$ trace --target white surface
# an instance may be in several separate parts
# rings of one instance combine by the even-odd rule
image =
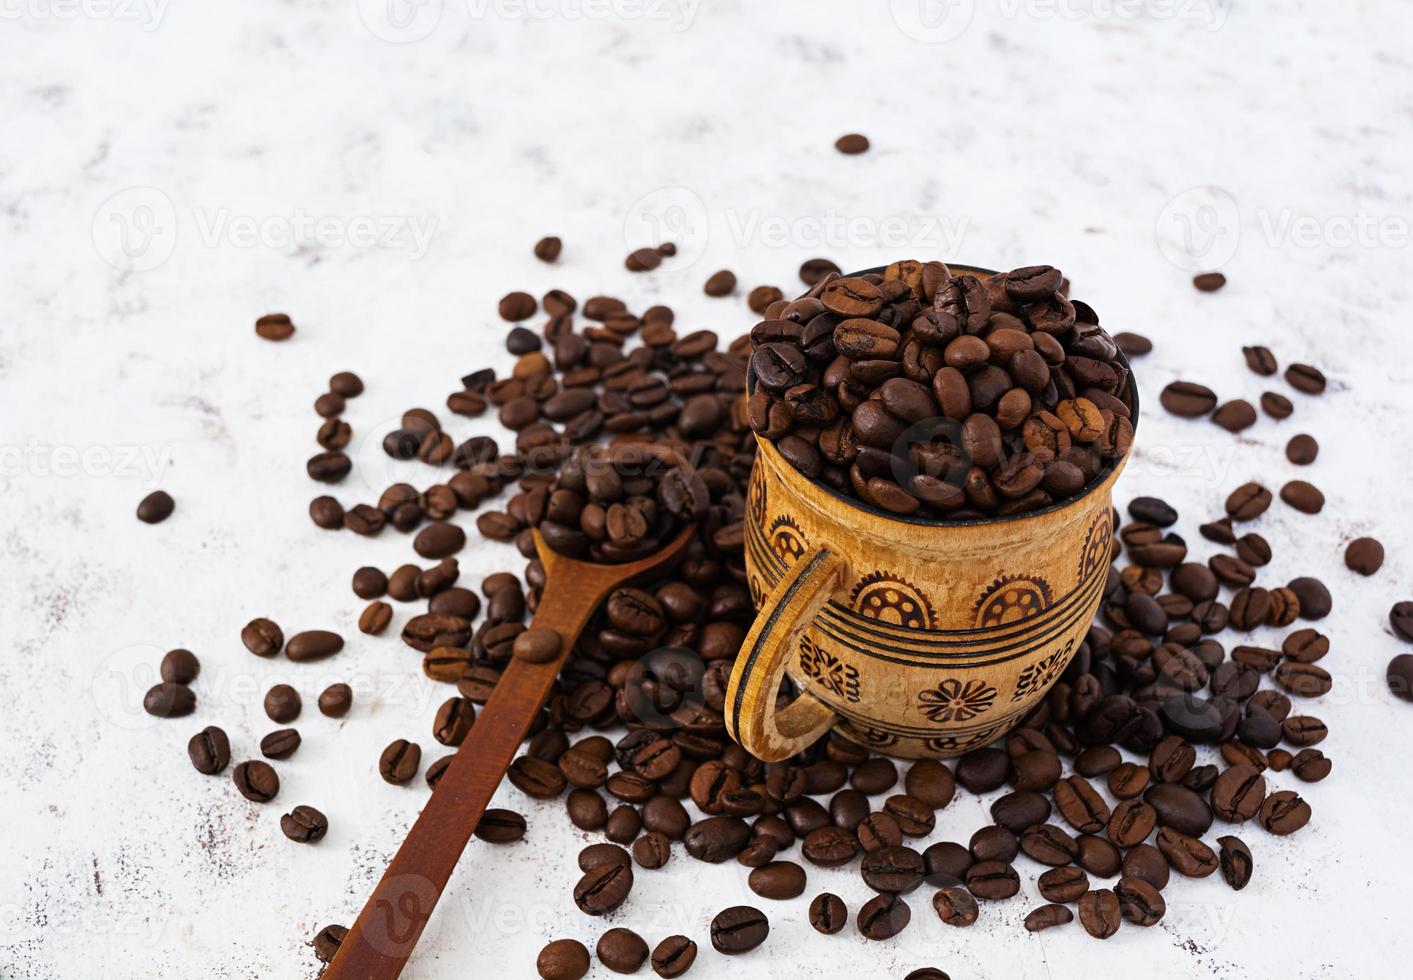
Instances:
[[[708,301],[699,284],[718,267],[793,290],[799,261],[823,253],[850,269],[915,254],[1001,267],[1042,260],[1062,266],[1111,328],[1144,331],[1158,346],[1139,366],[1148,410],[1120,497],[1160,492],[1178,506],[1195,555],[1211,553],[1195,529],[1248,476],[1278,485],[1295,474],[1280,451],[1291,432],[1309,429],[1325,448],[1307,475],[1329,495],[1326,514],[1306,518],[1277,503],[1256,526],[1277,549],[1263,582],[1314,571],[1331,584],[1334,692],[1311,709],[1330,722],[1334,777],[1307,789],[1315,820],[1293,840],[1242,830],[1257,858],[1256,880],[1236,897],[1218,879],[1170,885],[1166,921],[1098,944],[1073,926],[1033,938],[1019,929],[1040,869],[1021,858],[1024,892],[964,932],[943,927],[919,892],[910,929],[892,943],[815,936],[804,923],[808,896],[828,887],[857,908],[866,893],[855,871],[811,871],[805,898],[766,906],[774,924],[767,949],[729,962],[709,950],[705,925],[717,909],[749,898],[742,868],[673,861],[671,873],[644,873],[616,923],[656,938],[686,931],[704,945],[693,977],[891,976],[933,964],[961,978],[1084,978],[1139,961],[1151,977],[1384,977],[1404,974],[1412,951],[1406,919],[1409,708],[1386,694],[1382,665],[1402,648],[1385,627],[1388,606],[1413,594],[1409,544],[1408,237],[1412,7],[1395,0],[1350,5],[1183,2],[938,4],[924,23],[914,3],[530,3],[430,0],[394,29],[379,1],[55,5],[21,0],[0,21],[0,150],[0,441],[4,500],[0,744],[0,973],[9,978],[307,978],[317,967],[305,943],[327,921],[350,922],[427,791],[385,786],[374,773],[379,748],[398,735],[431,745],[430,718],[440,697],[397,639],[359,636],[349,574],[366,561],[390,568],[412,555],[406,539],[320,533],[305,516],[316,397],[334,369],[359,370],[369,390],[348,409],[367,465],[338,492],[350,504],[396,478],[375,441],[405,407],[440,404],[461,373],[503,355],[494,302],[511,286],[673,303],[681,324],[736,335],[752,323],[741,299]],[[556,805],[535,805],[506,788],[499,800],[530,815],[528,844],[468,852],[408,975],[525,977],[546,938],[600,934],[569,900],[579,836]],[[1157,411],[1157,391],[1180,375],[1253,400],[1266,385],[1242,367],[1239,345],[1258,342],[1327,370],[1330,392],[1280,425],[1264,419],[1241,439]],[[241,759],[268,728],[259,697],[278,678],[305,690],[304,747],[285,764],[278,803],[258,808],[186,764],[185,740],[206,723],[225,726]],[[350,636],[347,652],[317,667],[255,660],[238,644],[239,627],[255,614]],[[157,724],[133,709],[162,651],[183,644],[203,658],[196,716]],[[278,815],[300,801],[323,807],[334,826],[321,846],[295,847],[278,833]],[[1389,564],[1367,583],[1342,569],[1343,542],[1372,531],[1389,545]],[[622,271],[627,246],[674,238],[683,255],[647,277]],[[340,724],[317,715],[312,696],[336,678],[356,684],[359,703]],[[985,820],[984,803],[961,792],[934,837],[964,839]],[[271,308],[291,311],[301,332],[285,346],[255,340],[251,320]],[[134,521],[133,506],[154,485],[178,498],[177,515],[157,528]],[[519,558],[479,543],[461,556],[466,580]],[[1187,266],[1225,268],[1232,284],[1214,297],[1193,292]],[[533,261],[529,246],[547,232],[567,241],[558,268]],[[832,140],[857,129],[875,142],[864,158],[836,155]],[[347,241],[365,218],[395,234],[375,245]],[[1171,247],[1188,220],[1197,259]]]

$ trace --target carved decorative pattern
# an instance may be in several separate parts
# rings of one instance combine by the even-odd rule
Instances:
[[[1002,722],[977,732],[934,736],[924,740],[924,744],[929,750],[942,754],[950,754],[968,751],[991,743],[1009,727],[1009,722]]]
[[[767,480],[764,466],[756,465],[753,469],[750,484],[748,500],[749,514],[753,523],[759,527],[764,527],[767,509]]]
[[[879,749],[886,749],[896,745],[899,741],[898,735],[868,726],[860,726],[850,722],[845,722],[843,727],[863,741],[872,747]]]
[[[783,515],[776,518],[770,527],[769,541],[772,551],[788,565],[792,565],[808,551],[809,546],[807,538],[793,517]]]
[[[964,722],[983,714],[993,706],[998,693],[996,688],[980,680],[962,681],[950,678],[942,681],[935,687],[920,692],[917,698],[919,710],[932,722]]]
[[[1037,576],[1004,576],[995,580],[983,593],[976,603],[976,624],[978,628],[993,628],[1019,622],[1041,613],[1051,602],[1051,588],[1045,580]]]
[[[800,637],[800,664],[802,672],[827,690],[851,703],[856,703],[860,700],[859,687],[859,671],[852,665],[844,662],[834,655],[817,646],[807,634]]]
[[[1112,522],[1110,513],[1106,508],[1096,518],[1087,531],[1078,569],[1079,582],[1083,582],[1097,570],[1109,565],[1112,559]]]
[[[860,580],[851,594],[851,607],[862,616],[884,623],[909,629],[922,630],[935,628],[936,622],[935,612],[927,596],[915,586],[886,572],[876,571]]]
[[[1012,702],[1020,701],[1035,691],[1047,688],[1068,663],[1069,657],[1075,642],[1070,639],[1063,648],[1052,653],[1023,669],[1019,675],[1016,692],[1011,697]]]

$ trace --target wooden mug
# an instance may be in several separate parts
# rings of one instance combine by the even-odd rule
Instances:
[[[736,661],[727,692],[726,723],[731,736],[766,762],[789,758],[830,730],[881,753],[910,758],[955,756],[994,741],[1030,713],[1074,657],[1100,604],[1112,558],[1112,490],[1127,457],[1114,461],[1077,497],[1031,513],[983,520],[949,522],[890,514],[807,478],[784,459],[770,440],[761,438],[749,488],[746,519],[746,571],[758,614]],[[777,711],[777,695],[787,674],[799,693],[795,701]],[[1136,425],[1138,413],[1136,389],[1130,382],[1127,399]],[[953,271],[989,275],[989,271],[952,265]]]

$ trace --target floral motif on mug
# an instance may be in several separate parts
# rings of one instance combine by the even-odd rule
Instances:
[[[851,607],[862,616],[887,624],[915,630],[932,629],[935,625],[935,613],[926,595],[910,583],[879,570],[863,578],[855,587],[851,596]]]
[[[807,634],[800,637],[800,664],[802,672],[828,691],[852,703],[859,702],[859,672],[853,665],[847,664],[829,652],[822,649]]]
[[[1112,525],[1111,516],[1106,508],[1091,524],[1087,531],[1079,565],[1079,581],[1083,582],[1098,569],[1109,566],[1112,559]]]
[[[769,536],[770,547],[777,556],[788,564],[792,564],[808,551],[808,540],[793,517],[782,515],[772,523]]]
[[[918,708],[932,722],[965,722],[991,709],[998,693],[996,688],[979,680],[961,681],[949,678],[942,681],[935,688],[922,691],[918,696]]]
[[[1043,578],[1032,576],[1004,576],[997,579],[984,592],[976,604],[976,624],[978,628],[993,628],[1019,622],[1041,613],[1049,606],[1051,599],[1051,588]]]
[[[1075,641],[1069,640],[1062,649],[1055,651],[1023,669],[1019,676],[1016,690],[1011,699],[1012,703],[1021,700],[1033,692],[1047,688],[1069,662],[1069,655],[1073,648]]]

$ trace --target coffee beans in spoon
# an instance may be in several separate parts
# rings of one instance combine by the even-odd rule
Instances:
[[[986,277],[953,273],[943,263],[907,261],[895,262],[882,273],[822,277],[803,298],[773,304],[751,332],[754,387],[747,407],[748,424],[799,471],[871,506],[898,514],[962,520],[1027,512],[1075,497],[1129,450],[1133,434],[1129,372],[1118,347],[1091,308],[1062,294],[1062,274],[1051,266],[1032,266]]]

